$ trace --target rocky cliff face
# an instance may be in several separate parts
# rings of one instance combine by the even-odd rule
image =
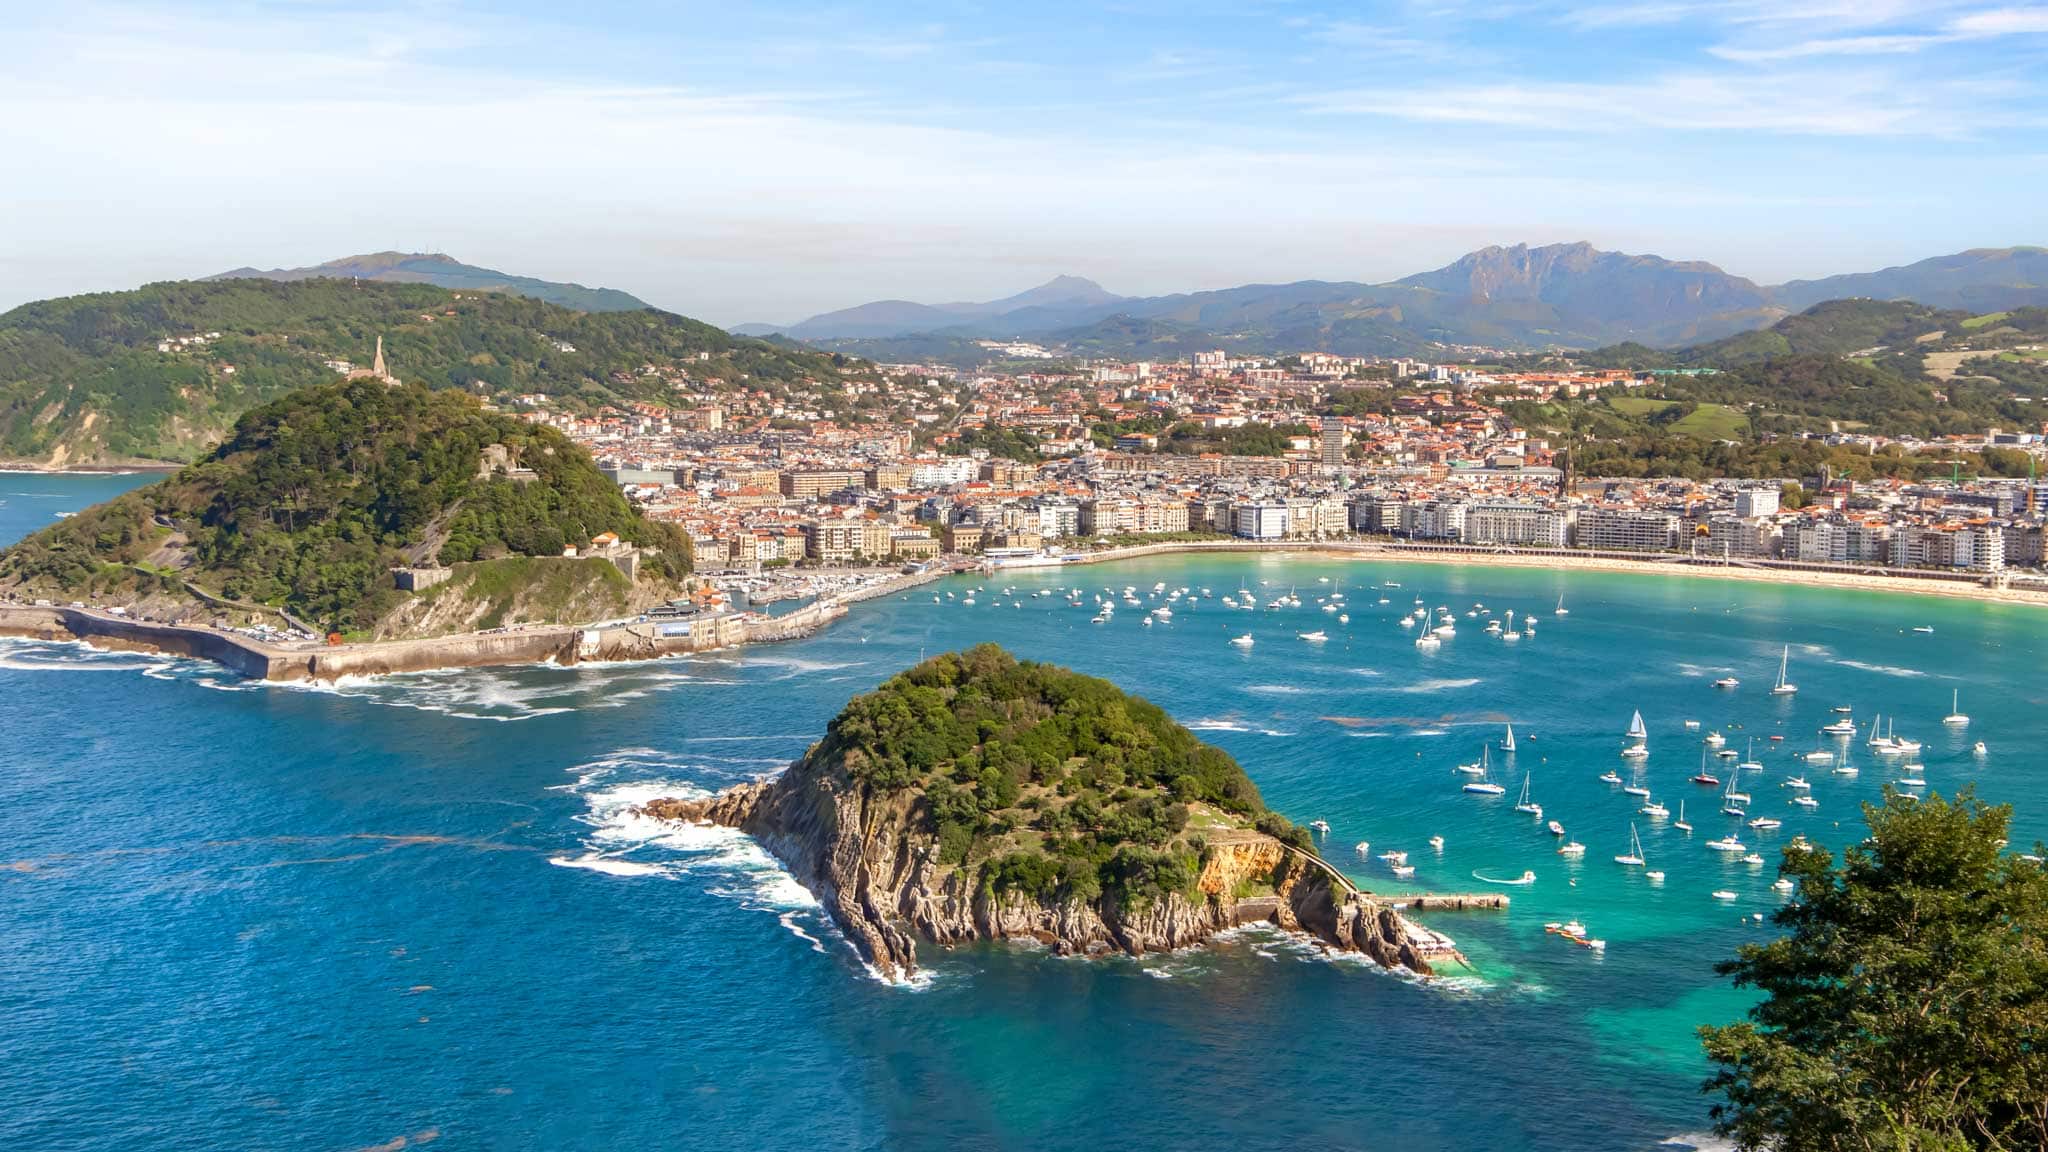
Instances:
[[[865,958],[888,979],[903,978],[916,970],[918,938],[946,946],[984,940],[1032,938],[1063,954],[1143,953],[1193,946],[1228,928],[1263,922],[1312,935],[1331,948],[1364,954],[1381,965],[1431,973],[1420,944],[1399,912],[1336,882],[1324,866],[1266,835],[1241,831],[1212,837],[1197,884],[1199,899],[1173,895],[1135,907],[1120,907],[1113,899],[1046,901],[1015,893],[996,894],[981,887],[973,870],[943,865],[916,794],[876,798],[808,757],[775,779],[743,785],[706,800],[656,799],[643,809],[657,818],[731,826],[754,836],[819,899]]]

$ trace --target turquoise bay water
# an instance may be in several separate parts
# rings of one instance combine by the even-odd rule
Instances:
[[[1967,780],[2018,808],[2016,842],[2048,834],[2031,751],[2044,737],[2037,665],[2048,615],[2018,608],[1670,578],[1231,557],[1163,560],[965,581],[858,607],[838,628],[805,643],[663,664],[429,674],[315,689],[246,685],[202,664],[0,641],[0,1050],[0,1140],[23,1148],[359,1148],[430,1135],[452,1148],[1132,1148],[1639,1149],[1706,1127],[1694,1026],[1735,1017],[1745,1002],[1712,977],[1711,962],[1767,932],[1773,869],[1735,865],[1703,845],[1731,827],[1711,789],[1694,786],[1700,722],[1765,762],[1746,788],[1785,828],[1741,836],[1769,858],[1795,832],[1838,846],[1890,772],[1856,739],[1854,779],[1795,762],[1837,703],[1887,715],[1924,744],[1925,777],[1944,793]],[[1369,888],[1400,888],[1355,842],[1408,849],[1419,887],[1464,890],[1533,869],[1508,912],[1428,916],[1472,957],[1478,972],[1425,986],[1254,932],[1206,952],[1089,964],[1006,947],[927,953],[929,981],[904,989],[871,980],[806,895],[743,838],[634,822],[633,800],[752,778],[797,754],[847,698],[926,654],[987,640],[1105,677],[1151,698],[1240,758],[1276,809],[1333,825],[1326,852]],[[1151,628],[1131,606],[1091,626],[1094,591],[1151,584],[1301,593],[1302,609],[1235,613],[1208,599]],[[10,539],[137,480],[0,476],[0,539]],[[1697,827],[1690,837],[1635,815],[1636,803],[1601,781],[1635,707],[1650,726],[1649,785]],[[1453,769],[1510,721],[1521,742],[1497,799],[1462,794]],[[1418,596],[1458,610],[1458,635],[1426,656],[1393,621]],[[1512,804],[1525,771],[1545,808],[1589,848],[1577,865]],[[1506,646],[1462,614],[1474,603],[1538,614],[1537,636]],[[1603,956],[1568,947],[1540,926],[1574,916],[1610,943]],[[1635,820],[1662,886],[1613,865]],[[1811,779],[1818,810],[1791,807],[1779,782],[1794,772]],[[1798,697],[1764,694],[1787,642]],[[1940,726],[1954,688],[1974,723],[1961,735]],[[1031,591],[1089,588],[1087,611]],[[1317,609],[1339,580],[1351,621]],[[930,599],[981,586],[975,607]]]

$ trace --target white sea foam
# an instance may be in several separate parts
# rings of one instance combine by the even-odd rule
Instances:
[[[1371,668],[1361,668],[1350,669],[1353,674],[1366,677],[1378,677],[1382,675],[1381,671]]]
[[[1448,734],[1446,730],[1433,728],[1426,728],[1413,731],[1411,735],[1415,736],[1436,737],[1444,736]]]
[[[1203,719],[1187,722],[1186,727],[1192,731],[1219,731],[1245,733],[1252,731],[1250,727],[1239,722],[1219,719]]]
[[[802,675],[820,672],[833,672],[864,666],[865,661],[829,661],[809,659],[783,654],[743,654],[741,661],[746,667],[763,667],[784,669],[788,674],[774,679],[787,679]]]
[[[577,858],[549,857],[549,863],[558,866],[584,869],[614,876],[635,876],[666,875],[658,866],[587,854]]]
[[[551,857],[550,863],[616,877],[657,876],[701,882],[707,894],[733,901],[748,909],[772,912],[784,928],[819,952],[825,952],[824,935],[838,935],[818,900],[752,838],[733,828],[656,819],[640,811],[648,802],[663,798],[702,799],[714,794],[705,781],[723,784],[735,775],[730,767],[704,764],[691,755],[638,746],[617,749],[605,756],[569,769],[574,781],[558,787],[581,797],[586,810],[575,819],[588,828],[581,855]],[[925,985],[913,980],[906,987]]]
[[[1293,685],[1281,685],[1260,684],[1246,686],[1245,691],[1252,693],[1270,695],[1294,695],[1307,694],[1317,690],[1309,687]]]
[[[1853,660],[1843,659],[1834,661],[1838,665],[1883,675],[1904,678],[1915,678],[1924,677],[1927,673],[1914,669],[1896,666],[1874,664]]]
[[[170,655],[144,652],[111,651],[94,647],[83,641],[50,641],[18,637],[0,637],[0,668],[27,671],[137,671],[146,673],[182,664],[198,666],[198,662]]]
[[[1422,694],[1470,688],[1483,682],[1478,678],[1456,678],[1454,679],[1429,679],[1392,689],[1398,692],[1413,694]]]
[[[1736,1145],[1730,1140],[1708,1133],[1686,1133],[1668,1138],[1660,1142],[1659,1147],[1696,1152],[1734,1152]]]

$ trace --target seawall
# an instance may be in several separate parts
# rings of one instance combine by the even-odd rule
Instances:
[[[796,639],[812,635],[846,613],[845,605],[826,601],[777,617],[735,614],[688,622],[650,622],[596,627],[545,626],[427,638],[335,645],[267,642],[241,633],[140,620],[108,612],[53,605],[0,605],[0,634],[51,640],[83,640],[105,648],[157,651],[212,661],[248,678],[279,681],[320,680],[455,668],[527,664],[650,659],[744,645]]]
[[[55,606],[0,605],[0,634],[55,640],[86,640],[107,648],[156,651],[213,661],[251,679],[289,679],[280,673],[289,656],[281,649],[238,635],[212,630],[136,620],[94,610]]]

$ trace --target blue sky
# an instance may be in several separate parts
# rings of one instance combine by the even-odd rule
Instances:
[[[1878,267],[1968,247],[2048,241],[2048,4],[1903,0],[1414,0],[1410,2],[841,3],[465,2],[0,2],[11,51],[0,91],[0,304],[252,265],[293,265],[382,248],[437,251],[526,274],[610,285],[711,321],[785,320],[874,298],[987,299],[1069,271],[1129,294],[1180,291],[1256,281],[1397,278],[1490,243],[1573,241],[1716,264],[1763,282]]]

